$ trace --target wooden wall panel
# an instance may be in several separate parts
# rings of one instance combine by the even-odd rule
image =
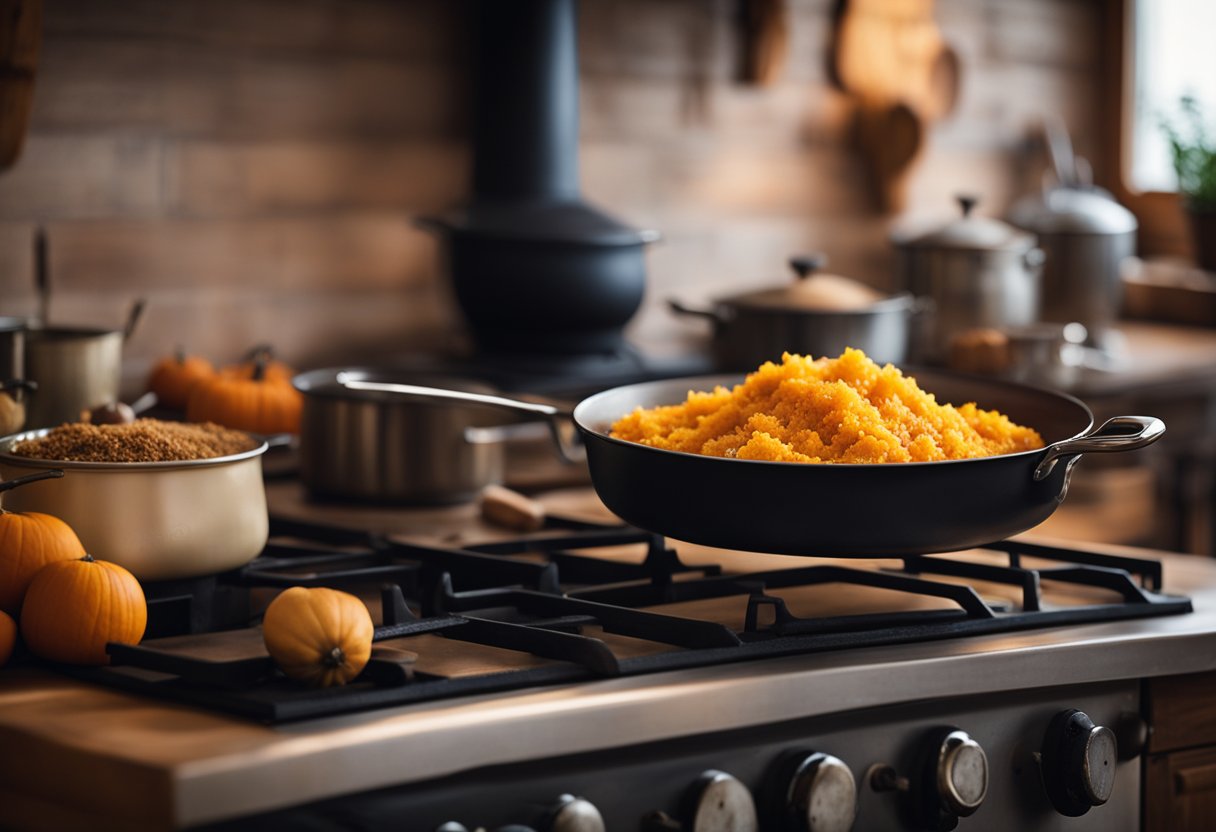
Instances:
[[[182,140],[169,144],[164,169],[165,209],[176,216],[224,217],[255,217],[273,213],[325,210],[395,210],[401,212],[438,212],[455,204],[467,192],[470,167],[468,150],[462,142],[403,142],[399,140],[373,141],[296,141],[230,142]]]
[[[272,341],[296,364],[323,363],[337,357],[390,355],[463,340],[434,239],[411,226],[413,217],[458,205],[469,188],[469,0],[57,0],[46,9],[44,49],[25,154],[0,180],[0,315],[33,312],[31,239],[38,223],[50,230],[56,316],[108,323],[119,321],[135,296],[149,298],[149,318],[127,349],[132,366],[140,368],[181,340],[220,359],[255,339]],[[1026,136],[1045,108],[1062,113],[1086,153],[1101,141],[1093,110],[1099,87],[1099,4],[1080,0],[937,0],[940,27],[963,56],[962,96],[956,114],[933,127],[924,158],[912,174],[910,209],[904,217],[883,217],[871,203],[853,143],[853,104],[827,81],[833,0],[791,0],[788,63],[776,84],[761,89],[735,82],[738,58],[734,0],[580,0],[582,174],[586,196],[632,224],[658,229],[665,238],[648,253],[649,283],[644,308],[628,331],[641,346],[662,351],[704,343],[704,327],[671,318],[663,302],[676,293],[689,302],[785,280],[788,254],[816,249],[827,251],[832,269],[885,287],[893,283],[894,255],[887,238],[898,224],[949,217],[956,191],[980,191],[986,213],[999,213],[1018,194],[1037,183],[1041,162],[1028,152]]]

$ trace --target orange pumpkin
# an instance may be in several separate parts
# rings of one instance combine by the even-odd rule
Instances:
[[[0,668],[7,663],[15,647],[17,632],[17,625],[13,618],[4,612],[0,610]]]
[[[0,609],[14,616],[18,614],[28,587],[35,574],[49,563],[77,559],[85,556],[85,548],[71,527],[57,517],[37,512],[11,512],[0,509]],[[30,482],[63,476],[63,470],[53,469],[0,483],[0,493]]]
[[[295,372],[291,366],[274,358],[273,350],[269,345],[263,344],[255,347],[247,353],[241,362],[221,368],[219,374],[229,378],[248,379],[258,379],[271,383],[290,385]]]
[[[263,375],[267,360],[266,356],[260,356],[256,361],[252,377],[246,378],[222,374],[210,380],[200,383],[192,390],[186,406],[186,416],[189,421],[200,422],[210,421],[230,428],[263,434],[298,433],[303,402],[302,394],[289,384],[269,381]]]
[[[285,675],[315,687],[326,687],[345,684],[360,674],[370,657],[374,626],[368,609],[361,600],[351,594],[327,588],[292,587],[277,596],[266,609],[263,622],[263,638],[268,653]]]
[[[110,662],[105,647],[108,642],[136,644],[142,639],[147,623],[147,604],[142,588],[135,577],[123,567],[85,555],[82,559],[52,563],[40,570],[31,582],[21,612],[21,631],[25,644],[34,654],[53,661],[85,665],[101,665]]]
[[[161,360],[152,369],[148,382],[148,388],[155,393],[159,402],[169,408],[182,409],[186,407],[190,391],[196,384],[214,377],[216,372],[211,362],[205,358],[197,356],[187,356],[180,347],[173,356]]]

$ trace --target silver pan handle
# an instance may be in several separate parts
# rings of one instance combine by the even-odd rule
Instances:
[[[425,400],[464,403],[483,406],[541,417],[547,420],[552,438],[561,457],[568,462],[580,461],[584,456],[583,450],[576,440],[565,438],[558,420],[569,415],[558,407],[548,404],[528,402],[498,396],[417,385],[367,381],[348,377],[346,373],[339,373],[336,379],[345,389],[384,393]]]
[[[1041,481],[1051,474],[1060,457],[1075,457],[1084,453],[1125,451],[1144,447],[1158,440],[1166,432],[1164,421],[1154,417],[1136,416],[1118,416],[1108,420],[1100,426],[1077,437],[1049,445],[1043,458],[1035,469],[1034,480]]]

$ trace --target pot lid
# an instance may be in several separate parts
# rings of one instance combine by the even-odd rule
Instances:
[[[1084,188],[1054,187],[1040,194],[1025,197],[1017,202],[1010,211],[1009,218],[1015,225],[1038,233],[1114,235],[1134,232],[1138,226],[1135,216],[1103,190],[1096,188]]]
[[[657,241],[660,235],[653,230],[633,228],[581,199],[563,200],[532,199],[510,200],[478,197],[462,209],[435,216],[416,218],[415,223],[420,227],[455,235],[538,243],[568,243],[603,246],[639,246]]]
[[[820,271],[827,263],[827,257],[821,254],[790,257],[788,263],[797,278],[792,284],[739,294],[723,301],[739,306],[821,311],[845,311],[867,309],[888,296],[857,280]]]
[[[1014,226],[994,218],[971,216],[972,211],[978,201],[976,197],[960,195],[957,200],[961,210],[961,217],[936,230],[905,241],[904,245],[920,248],[985,251],[1025,251],[1036,245],[1033,236]]]

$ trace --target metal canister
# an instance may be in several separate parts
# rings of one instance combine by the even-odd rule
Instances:
[[[918,353],[930,362],[944,363],[954,337],[976,327],[1000,329],[1009,326],[1025,326],[1038,320],[1040,304],[1040,280],[1043,257],[1034,236],[997,219],[972,216],[977,199],[960,195],[961,217],[929,233],[895,241],[901,253],[901,267],[904,284],[914,295],[931,298],[933,310],[925,328],[918,336]]]
[[[1122,299],[1121,266],[1124,259],[1134,254],[1137,222],[1133,214],[1099,188],[1079,187],[1048,187],[1043,193],[1018,200],[1008,216],[1012,223],[1036,235],[1046,255],[1044,268],[1041,319],[1060,323],[1079,322],[1088,330],[1091,343],[1101,346],[1117,317]]]

